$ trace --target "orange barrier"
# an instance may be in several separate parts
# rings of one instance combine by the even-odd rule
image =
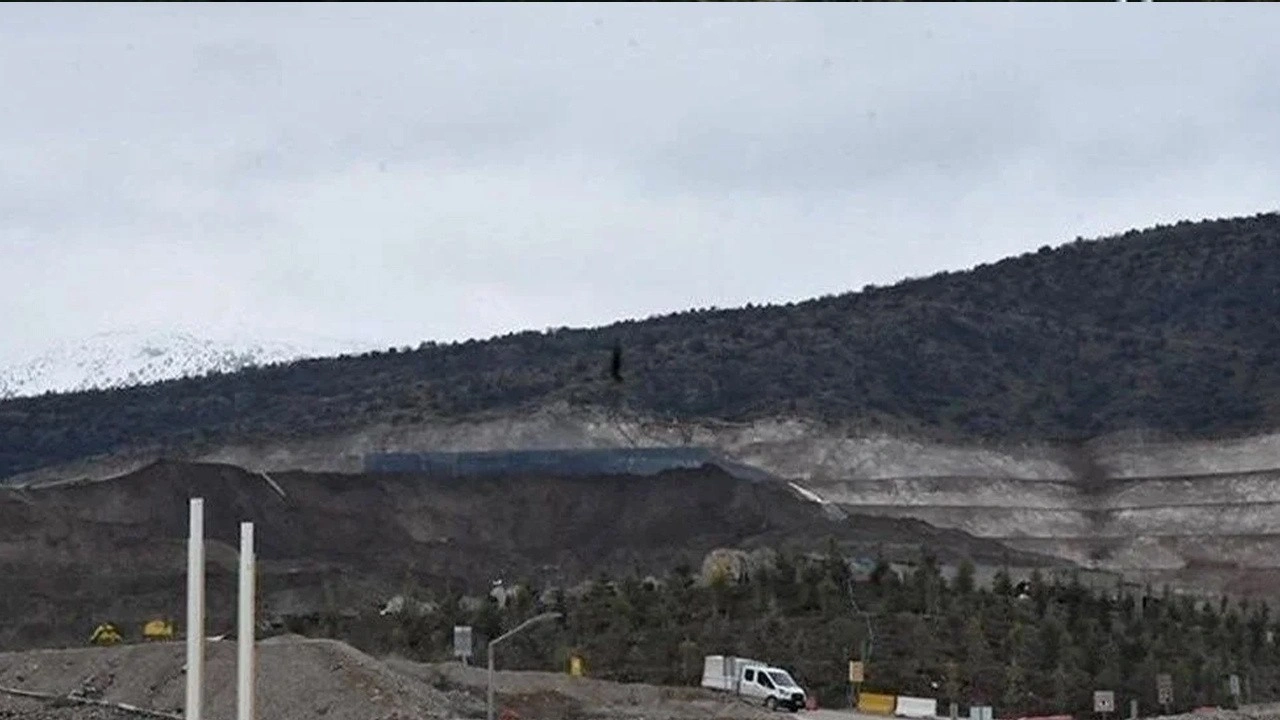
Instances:
[[[888,716],[893,715],[896,705],[896,696],[876,693],[860,692],[858,698],[858,711],[862,713]]]

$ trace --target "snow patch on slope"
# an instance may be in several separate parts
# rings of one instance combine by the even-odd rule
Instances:
[[[125,387],[220,372],[231,372],[248,367],[365,350],[355,343],[339,341],[313,342],[305,346],[282,342],[257,340],[213,340],[178,331],[160,332],[119,331],[101,333],[79,340],[61,342],[34,356],[0,369],[0,398],[32,396],[50,392],[56,393]]]
[[[846,519],[847,515],[840,507],[829,502],[816,493],[809,489],[804,487],[793,481],[788,481],[788,485],[798,494],[803,498],[821,506],[825,514],[832,519],[841,520]]]
[[[788,482],[789,486],[804,498],[812,502],[823,505],[824,505],[829,503],[816,493],[794,482]]]

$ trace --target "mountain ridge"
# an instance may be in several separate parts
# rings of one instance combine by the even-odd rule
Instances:
[[[1263,213],[1248,217],[1179,223],[1049,248],[973,268],[799,303],[677,313],[589,329],[516,332],[495,338],[298,362],[207,378],[174,380],[138,388],[0,402],[0,477],[152,442],[164,448],[325,435],[383,423],[395,425],[535,408],[555,403],[635,411],[680,422],[709,417],[740,422],[768,417],[797,417],[904,435],[981,442],[1046,441],[1076,444],[1113,433],[1139,431],[1177,438],[1240,437],[1280,426],[1280,239],[1280,214]],[[623,383],[611,383],[606,374],[613,344],[624,346]]]

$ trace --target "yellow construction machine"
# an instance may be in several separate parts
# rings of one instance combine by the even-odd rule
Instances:
[[[90,637],[90,643],[100,645],[113,645],[122,642],[122,636],[112,623],[104,623],[97,626]]]
[[[174,636],[174,629],[172,621],[159,619],[153,619],[145,624],[143,628],[143,635],[146,640],[151,641],[157,641],[172,640]]]

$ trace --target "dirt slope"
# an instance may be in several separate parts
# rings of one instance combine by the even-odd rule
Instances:
[[[162,615],[180,621],[184,606],[188,497],[205,498],[210,633],[232,630],[239,521],[255,522],[263,617],[328,610],[377,608],[393,595],[446,583],[480,592],[495,578],[530,579],[543,584],[573,584],[600,571],[661,573],[684,561],[695,568],[712,548],[769,546],[819,550],[833,537],[852,553],[871,555],[879,548],[914,560],[921,544],[933,547],[946,560],[966,556],[1001,560],[1004,546],[953,531],[941,531],[915,520],[862,517],[834,520],[783,482],[745,482],[713,468],[673,471],[647,477],[513,477],[453,479],[405,475],[273,474],[268,478],[228,466],[164,463],[113,480],[0,492],[0,616],[14,619],[0,628],[0,647],[83,646],[96,623],[110,620],[135,638],[145,620]],[[1043,557],[1012,554],[1014,562],[1044,564]]]
[[[259,648],[259,675],[257,685],[259,716],[276,720],[300,720],[323,717],[335,720],[400,720],[457,716],[457,698],[407,677],[342,643],[324,640],[291,640],[262,643]],[[0,686],[60,694],[87,690],[92,697],[181,715],[185,697],[184,648],[180,642],[101,648],[0,653]],[[206,667],[205,715],[212,719],[235,717],[235,647],[233,642],[209,643]],[[103,710],[86,708],[66,717],[92,717]],[[23,700],[20,704],[33,709],[38,703]]]

